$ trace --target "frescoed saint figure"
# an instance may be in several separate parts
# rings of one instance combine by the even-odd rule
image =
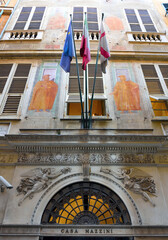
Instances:
[[[30,110],[41,111],[48,111],[52,109],[54,102],[55,98],[57,94],[58,89],[58,85],[53,80],[50,80],[50,74],[45,74],[44,76],[43,74],[43,78],[40,82],[39,80],[34,87],[33,92],[32,98],[28,109]]]
[[[120,81],[117,82],[112,93],[114,96],[115,103],[118,111],[122,111],[122,112],[126,111],[130,112],[136,110],[141,110],[140,103],[140,99],[139,88],[138,84],[130,80],[127,80],[125,75],[121,75],[117,77],[119,77]]]

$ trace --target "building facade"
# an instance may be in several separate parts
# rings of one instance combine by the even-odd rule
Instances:
[[[72,239],[121,239],[125,240],[156,239],[168,239],[168,113],[168,39],[167,35],[168,25],[168,1],[156,0],[94,0],[90,1],[60,0],[28,0],[12,1],[8,3],[4,2],[0,3],[6,5],[3,9],[10,9],[10,15],[4,20],[3,15],[6,10],[0,16],[0,27],[1,31],[0,44],[0,175],[10,183],[13,188],[0,182],[1,191],[0,196],[0,239],[7,240],[23,239],[28,240],[63,240],[67,238]],[[93,86],[100,27],[102,13],[104,13],[104,26],[111,56],[106,69],[106,74],[102,74],[99,61],[98,66],[92,113],[92,125],[90,129],[81,127],[81,108],[75,57],[71,63],[70,73],[67,73],[59,66],[71,14],[73,24],[74,36],[78,60],[82,102],[84,108],[90,106]],[[82,70],[82,60],[80,56],[80,48],[85,12],[87,13],[89,32],[91,56],[87,71]]]

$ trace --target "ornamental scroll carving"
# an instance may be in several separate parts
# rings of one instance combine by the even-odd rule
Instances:
[[[73,165],[80,164],[84,162],[88,162],[92,164],[92,165],[107,164],[129,163],[155,163],[153,154],[137,154],[107,153],[84,153],[86,154],[80,153],[19,153],[19,155],[18,162],[23,163],[56,163],[61,165],[68,164]]]
[[[16,189],[17,191],[17,195],[24,195],[19,201],[18,203],[19,207],[26,198],[32,199],[35,193],[39,192],[43,190],[49,186],[52,182],[51,180],[56,178],[63,174],[66,174],[71,171],[71,168],[67,167],[68,168],[64,168],[59,171],[56,171],[55,168],[37,168],[30,170],[25,173],[21,175],[22,178],[19,185]]]
[[[100,172],[111,175],[116,178],[122,181],[123,184],[125,188],[137,194],[139,194],[142,196],[143,200],[148,201],[153,205],[151,206],[155,206],[155,204],[152,199],[149,195],[153,196],[157,196],[156,193],[156,186],[154,181],[152,177],[143,171],[139,169],[135,168],[122,168],[117,170],[119,171],[114,171],[111,169],[106,168],[102,168],[101,167]]]

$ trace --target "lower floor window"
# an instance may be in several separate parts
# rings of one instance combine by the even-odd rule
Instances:
[[[167,101],[163,100],[157,100],[153,98],[150,98],[152,106],[155,116],[168,116],[168,105]]]

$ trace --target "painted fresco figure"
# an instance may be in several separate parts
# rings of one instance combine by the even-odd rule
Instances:
[[[50,80],[49,81],[50,75],[48,74],[44,75],[43,74],[43,79],[42,81],[38,81],[34,87],[33,92],[32,98],[28,109],[30,110],[41,111],[48,111],[52,109],[56,95],[58,90],[58,86],[54,81]]]
[[[123,111],[121,112],[127,111],[131,113],[131,111],[137,110],[141,110],[140,103],[140,99],[139,88],[138,84],[134,82],[129,80],[127,81],[125,75],[119,75],[120,81],[117,82],[112,93],[114,96],[115,103],[118,111]]]

